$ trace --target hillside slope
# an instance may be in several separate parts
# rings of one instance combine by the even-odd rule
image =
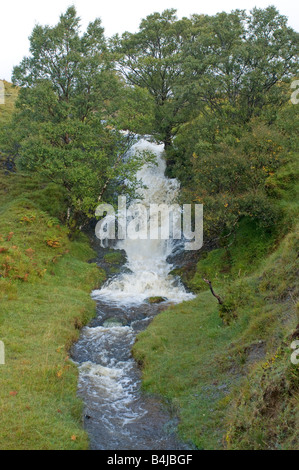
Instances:
[[[272,186],[275,190],[276,204],[283,214],[281,222],[270,232],[261,229],[249,218],[242,218],[235,234],[229,238],[226,247],[219,247],[203,253],[196,265],[190,268],[190,264],[178,271],[192,290],[199,294],[193,301],[173,306],[156,317],[147,330],[140,334],[134,348],[134,355],[143,367],[143,385],[145,390],[161,395],[180,417],[179,429],[183,438],[192,441],[199,449],[299,449],[298,427],[299,417],[299,366],[291,363],[291,342],[299,338],[298,269],[299,232],[298,217],[298,153],[292,153],[287,164],[279,169],[272,178]],[[203,281],[203,277],[210,279],[216,292],[224,299],[224,305],[219,306]]]
[[[78,337],[80,328],[95,314],[95,304],[90,298],[90,291],[104,280],[105,273],[86,261],[95,256],[87,238],[82,235],[75,241],[70,242],[67,229],[61,222],[66,211],[64,191],[55,184],[40,180],[37,175],[30,176],[1,170],[0,160],[0,339],[5,344],[5,365],[0,365],[0,450],[59,449],[88,449],[88,438],[82,426],[82,403],[77,397],[77,387],[78,373],[77,368],[69,359],[68,352],[71,345]],[[4,83],[8,96],[5,106],[0,105],[0,122],[3,132],[11,117],[16,91],[10,84]],[[7,155],[1,155],[3,163],[7,161]]]

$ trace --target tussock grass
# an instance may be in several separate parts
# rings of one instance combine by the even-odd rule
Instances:
[[[59,198],[60,191],[52,186],[40,183],[29,189],[32,182],[19,175],[5,176],[1,174],[0,245],[0,338],[5,343],[6,363],[0,367],[0,449],[87,449],[88,440],[82,426],[82,403],[77,397],[77,368],[69,359],[68,352],[71,345],[78,338],[79,330],[95,313],[95,304],[90,298],[90,291],[101,283],[106,275],[94,265],[85,262],[95,256],[85,235],[70,243],[66,228],[50,213],[45,210],[49,206],[63,208],[63,199]],[[40,193],[47,194],[44,200],[39,198]]]

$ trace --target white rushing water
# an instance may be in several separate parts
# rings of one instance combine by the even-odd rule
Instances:
[[[172,266],[167,261],[167,257],[171,254],[175,247],[173,240],[155,240],[127,239],[118,241],[116,248],[125,250],[128,260],[126,267],[132,272],[122,274],[115,279],[109,281],[99,290],[94,291],[93,299],[104,299],[123,304],[139,303],[149,297],[156,296],[164,297],[173,302],[179,302],[193,298],[192,294],[186,292],[185,288],[170,273]],[[141,191],[143,198],[140,202],[147,207],[151,204],[165,204],[170,205],[176,202],[179,190],[179,182],[175,179],[170,179],[165,176],[166,164],[163,157],[164,145],[155,144],[142,139],[132,147],[132,152],[148,151],[155,155],[157,160],[157,166],[146,165],[138,172],[137,177],[141,179],[147,188]]]
[[[97,302],[97,317],[91,326],[83,328],[80,338],[73,349],[73,357],[79,366],[79,392],[85,403],[85,412],[88,417],[84,424],[89,433],[92,449],[179,449],[176,438],[163,431],[169,417],[164,414],[159,404],[141,394],[140,389],[140,371],[131,354],[131,350],[138,332],[145,328],[159,310],[159,306],[145,303],[146,298],[154,296],[166,297],[168,301],[177,303],[194,297],[188,293],[178,279],[170,274],[172,265],[167,262],[167,258],[173,251],[175,246],[172,240],[135,240],[127,239],[117,241],[116,248],[125,250],[127,255],[127,273],[122,273],[111,279],[99,290],[94,291],[92,295]],[[163,146],[142,140],[132,146],[132,151],[149,151],[156,155],[157,166],[144,166],[137,175],[147,187],[143,192],[142,204],[147,205],[153,203],[170,205],[176,201],[179,189],[178,180],[165,178],[166,165],[163,156]]]

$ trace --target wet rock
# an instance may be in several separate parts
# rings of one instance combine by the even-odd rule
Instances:
[[[106,263],[114,265],[123,265],[126,260],[126,258],[121,252],[117,251],[109,251],[108,253],[104,255],[103,259],[105,262]]]
[[[146,302],[150,304],[156,304],[164,302],[168,300],[167,298],[158,296],[152,296],[154,297],[150,297],[146,299],[145,298],[145,303]]]
[[[124,326],[125,322],[121,321],[120,319],[115,317],[113,317],[106,319],[103,323],[103,327],[107,327]]]

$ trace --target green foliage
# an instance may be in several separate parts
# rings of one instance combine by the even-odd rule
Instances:
[[[136,86],[124,86],[119,102],[119,107],[117,115],[113,121],[113,125],[123,130],[128,130],[137,134],[151,134],[154,126],[154,101],[147,89]]]
[[[79,35],[79,19],[74,8],[70,7],[55,27],[36,26],[30,38],[30,57],[24,58],[20,65],[13,70],[13,82],[22,87],[18,96],[17,109],[13,123],[17,145],[17,160],[18,168],[27,172],[37,172],[45,179],[52,181],[64,189],[69,208],[69,226],[73,229],[86,223],[88,217],[92,217],[99,198],[110,199],[115,187],[121,185],[126,193],[125,180],[131,180],[130,192],[139,185],[134,175],[145,160],[141,157],[125,161],[123,157],[130,144],[130,137],[124,135],[109,125],[109,118],[113,121],[122,84],[111,68],[100,20],[96,20],[88,25],[87,30],[83,35]]]
[[[127,82],[135,86],[145,88],[153,98],[155,105],[153,109],[154,121],[151,132],[164,142],[167,147],[171,144],[171,138],[175,133],[174,127],[177,121],[177,114],[182,105],[174,97],[183,58],[182,48],[185,40],[188,35],[188,28],[191,22],[186,19],[178,20],[174,9],[169,9],[159,13],[154,13],[143,19],[138,32],[134,34],[126,32],[120,37],[116,35],[111,41],[111,49],[114,55],[117,66]]]
[[[240,10],[236,10],[229,13],[221,12],[212,17],[201,15],[193,15],[192,34],[193,40],[185,43],[185,60],[183,64],[185,94],[196,114],[200,108],[206,117],[213,117],[220,121],[229,123],[246,122],[263,108],[269,106],[278,106],[287,99],[282,92],[282,87],[276,87],[277,83],[284,79],[288,79],[291,73],[297,73],[298,47],[298,33],[287,26],[287,18],[279,14],[275,7],[271,6],[265,9],[254,8],[250,14]]]
[[[274,192],[277,171],[289,161],[298,157],[290,152],[298,152],[298,141],[295,130],[298,119],[298,107],[289,104],[291,74],[297,73],[296,66],[298,55],[298,34],[288,27],[286,18],[280,15],[274,7],[269,7],[264,10],[254,9],[250,14],[237,10],[230,13],[220,13],[214,16],[196,15],[192,17],[190,34],[183,44],[182,70],[176,89],[176,94],[185,104],[172,146],[167,149],[168,175],[179,178],[182,184],[182,201],[186,203],[197,202],[204,204],[204,230],[206,243],[217,244],[221,236],[235,231],[242,217],[250,217],[259,224],[270,229],[278,224],[282,216],[281,209],[277,203],[278,191]]]
[[[221,135],[217,138],[217,143],[213,145],[211,149],[204,149],[199,142],[195,147],[189,165],[179,168],[179,173],[184,181],[183,200],[203,203],[205,209],[204,230],[208,239],[217,238],[217,235],[231,232],[242,217],[250,217],[262,226],[270,228],[275,226],[281,216],[280,212],[275,201],[268,198],[267,187],[267,179],[275,174],[279,167],[286,163],[288,147],[283,145],[283,135],[278,133],[277,129],[266,126],[263,122],[253,121],[248,131],[243,131],[243,135],[234,140],[234,144],[227,144]]]
[[[155,101],[155,123],[151,131],[165,143],[166,147],[171,151],[172,137],[180,134],[180,130],[193,120],[197,121],[199,133],[208,132],[206,140],[213,144],[215,130],[222,133],[222,137],[228,130],[232,139],[236,130],[254,116],[261,114],[272,120],[275,113],[274,107],[278,108],[288,100],[287,86],[281,86],[284,79],[288,84],[290,75],[297,72],[298,46],[298,34],[287,25],[287,19],[272,6],[263,10],[255,8],[250,14],[237,10],[230,13],[219,13],[215,16],[201,15],[193,15],[190,20],[184,18],[178,21],[175,10],[166,10],[161,14],[155,13],[142,20],[139,30],[135,35],[127,32],[120,37],[116,35],[111,41],[111,47],[118,69],[129,84],[147,89]],[[175,164],[176,156],[169,153],[169,163]]]

